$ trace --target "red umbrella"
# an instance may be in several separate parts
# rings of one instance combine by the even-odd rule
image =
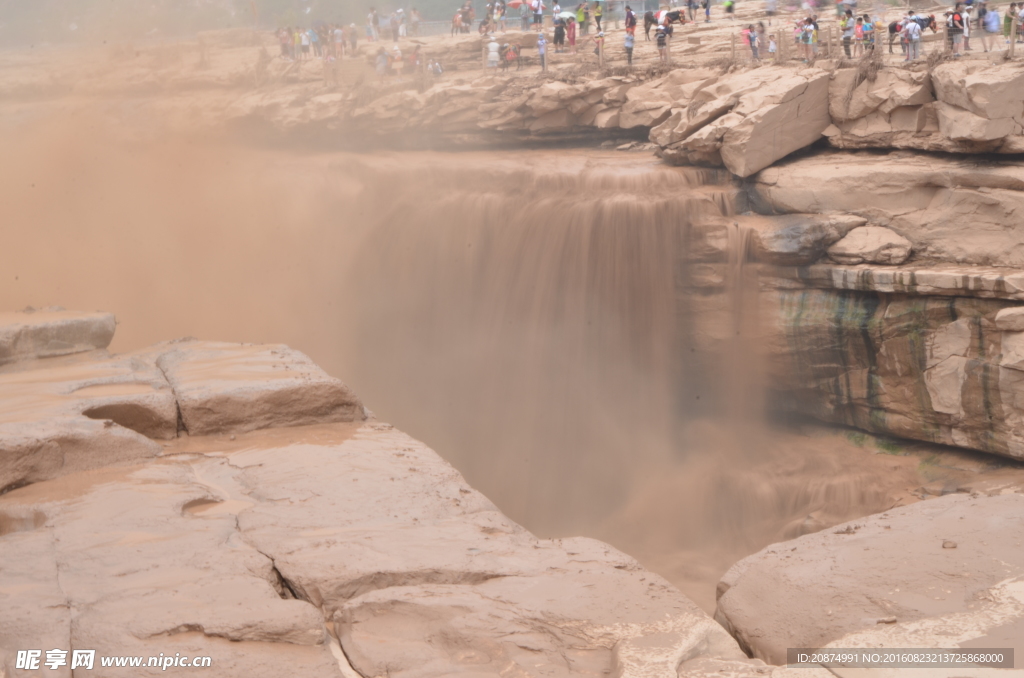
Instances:
[[[513,9],[521,7],[524,3],[524,0],[510,0],[506,3],[506,7],[513,8]],[[548,8],[542,2],[542,9]]]

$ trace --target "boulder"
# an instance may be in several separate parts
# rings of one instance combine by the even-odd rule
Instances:
[[[659,145],[666,160],[685,162],[720,162],[736,175],[747,177],[791,153],[817,141],[831,122],[828,113],[828,72],[816,69],[793,70],[772,66],[746,71],[740,71],[710,79],[694,90],[692,103],[685,109],[680,107],[651,132],[651,140]]]
[[[672,109],[687,105],[696,93],[702,88],[716,80],[720,71],[713,69],[698,68],[694,69],[678,69],[661,78],[633,87],[626,93],[626,100],[622,107],[620,126],[626,129],[641,127],[653,127],[662,123],[671,115]]]
[[[912,248],[911,242],[888,228],[876,226],[862,226],[852,230],[828,249],[828,254],[831,259],[841,264],[854,264],[867,263],[897,265],[902,263],[909,258]]]
[[[914,107],[934,101],[929,73],[890,68],[879,70],[872,79],[864,78],[857,83],[859,68],[837,70],[832,77],[829,90],[829,110],[833,121],[840,122],[862,118],[875,111],[887,114],[900,107]]]
[[[954,140],[981,141],[990,141],[1003,138],[1013,133],[1015,124],[1013,118],[1001,118],[989,119],[975,114],[967,110],[940,101],[936,107],[940,130],[943,135]]]
[[[18,360],[50,357],[106,348],[112,340],[116,324],[113,314],[98,312],[76,312],[55,308],[51,309],[0,313],[0,365]]]
[[[995,315],[995,324],[998,329],[1005,332],[1024,332],[1024,306],[1003,308]]]
[[[954,62],[941,63],[932,70],[932,78],[937,98],[941,102],[969,111],[977,116],[991,120],[1003,118],[1020,118],[1024,113],[1024,66],[1018,62],[1007,62],[996,65],[985,62]]]
[[[959,494],[932,499],[771,546],[735,564],[719,582],[716,618],[756,657],[772,663],[785,663],[787,647],[1013,647],[1018,654],[1024,650],[1024,635],[1018,633],[1024,621],[1024,542],[1009,536],[1024,534],[1024,495],[970,496]]]
[[[745,224],[753,230],[752,238],[753,254],[756,260],[765,263],[784,266],[801,266],[810,264],[821,258],[828,247],[853,229],[866,223],[865,219],[849,215],[785,215],[777,217],[748,217]]]
[[[781,72],[765,82],[765,86],[742,98],[733,112],[743,116],[743,120],[729,129],[724,138],[721,151],[724,164],[732,172],[741,177],[748,177],[791,153],[817,141],[831,122],[828,113],[828,72],[811,69],[794,73],[781,68]]]
[[[731,228],[750,232],[750,256],[758,262],[779,266],[804,266],[815,262],[823,256],[828,246],[840,239],[850,230],[866,223],[865,219],[851,215],[835,214],[830,215],[802,214],[771,216],[749,214],[737,215],[720,220],[707,220],[692,228],[687,244],[687,260],[693,262],[726,262],[729,256],[730,239],[735,239],[729,232]]]
[[[281,345],[259,345],[210,342],[186,342],[167,346],[156,361],[173,389],[185,428],[193,435],[328,422],[363,420],[365,416],[362,404],[349,388],[340,381],[329,376],[302,353]]]

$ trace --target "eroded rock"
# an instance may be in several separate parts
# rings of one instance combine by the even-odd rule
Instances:
[[[881,156],[869,153],[833,152],[792,160],[762,171],[753,179],[751,195],[760,211],[771,213],[813,213],[833,210],[865,217],[875,225],[890,227],[914,243],[915,261],[967,263],[977,266],[1024,267],[1024,222],[1014,216],[1024,213],[1024,169],[1015,164],[994,162],[980,169],[975,163],[952,157],[912,155],[908,153]]]
[[[900,508],[770,547],[737,563],[720,581],[717,616],[756,657],[784,664],[788,647],[1014,647],[1020,653],[1024,637],[1009,630],[1024,621],[1024,548],[1020,540],[1006,537],[1024,532],[1024,495],[1013,494],[993,497],[946,496]],[[957,543],[956,550],[942,547],[949,540]]]
[[[865,263],[895,265],[901,264],[908,259],[912,250],[911,242],[890,229],[877,226],[862,226],[851,230],[840,240],[828,248],[828,257],[840,264],[856,264]]]
[[[193,436],[228,431],[243,431],[276,426],[293,426],[321,422],[355,421],[366,418],[362,406],[357,397],[340,381],[329,376],[302,353],[281,345],[273,346],[202,342],[177,344],[160,355],[156,362],[167,378],[174,392],[185,427]]]
[[[115,328],[114,314],[65,311],[61,309],[45,309],[19,312],[0,313],[0,364],[31,358],[44,358],[106,348],[112,339]]]
[[[662,156],[671,161],[721,163],[739,177],[749,176],[787,155],[818,140],[831,122],[828,111],[829,73],[816,69],[795,70],[772,66],[747,71],[739,71],[704,81],[692,94],[691,103],[668,118],[664,124],[652,130],[651,139],[662,147]]]

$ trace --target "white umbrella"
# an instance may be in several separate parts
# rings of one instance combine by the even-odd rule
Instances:
[[[557,15],[561,18],[566,19],[574,18],[575,16],[576,15],[572,12],[568,11],[564,11]]]

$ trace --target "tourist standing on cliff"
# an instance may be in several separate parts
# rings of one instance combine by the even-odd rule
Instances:
[[[543,25],[543,3],[539,0],[532,0],[533,20],[533,28],[540,30]]]
[[[903,29],[903,36],[906,41],[907,47],[907,55],[904,61],[911,61],[916,60],[919,56],[921,33],[920,25],[915,21],[910,20],[905,22]]]
[[[979,22],[981,25],[982,44],[985,52],[993,50],[993,37],[999,34],[1000,30],[1000,17],[998,11],[993,8],[988,8],[987,3],[982,3],[982,7],[984,11],[983,15],[979,14]]]
[[[546,71],[546,41],[542,30],[538,33],[537,40],[537,47],[539,60],[542,71]]]
[[[372,7],[368,16],[369,23],[371,30],[371,40],[376,41],[380,40],[379,23],[379,17],[377,11],[374,7]]]
[[[624,45],[626,54],[628,67],[632,67],[633,52],[635,41],[635,36],[633,32],[625,32]]]
[[[500,46],[494,35],[491,35],[490,40],[487,46],[487,67],[497,69],[500,61]]]
[[[970,44],[970,39],[972,28],[971,24],[972,20],[972,8],[969,6],[965,8],[963,15],[963,47],[964,51],[972,51]]]
[[[575,19],[571,17],[568,17],[566,25],[566,36],[569,47],[569,52],[574,55],[576,54],[577,30],[577,25]]]
[[[851,47],[853,42],[855,31],[855,24],[851,10],[846,10],[840,25],[842,33],[842,38],[845,57],[852,58]]]
[[[801,30],[801,42],[804,54],[804,63],[811,61],[814,57],[814,40],[815,28],[812,20],[809,16],[805,20]]]
[[[348,34],[349,38],[349,45],[353,56],[356,54],[358,46],[358,33],[356,25],[352,23],[349,28]]]
[[[593,15],[595,22],[596,27],[598,32],[601,33],[603,32],[601,21],[603,16],[602,2],[599,0],[595,0],[594,5]]]
[[[558,15],[554,15],[554,35],[553,42],[555,54],[564,52],[565,36],[565,19]]]
[[[667,63],[667,54],[666,50],[667,44],[667,35],[665,26],[659,24],[656,29],[656,45],[658,52],[660,63]]]
[[[750,24],[742,33],[750,49],[753,61],[759,61],[758,44],[758,37],[754,25]]]
[[[963,43],[964,29],[964,20],[960,3],[956,3],[948,21],[948,31],[950,38],[951,46],[954,57],[959,57]]]
[[[277,36],[280,46],[281,58],[290,60],[292,58],[291,49],[291,36],[289,32],[286,28],[280,28],[277,32]]]
[[[635,34],[637,22],[636,16],[629,5],[625,5],[625,22],[624,20],[625,31],[629,34]]]

